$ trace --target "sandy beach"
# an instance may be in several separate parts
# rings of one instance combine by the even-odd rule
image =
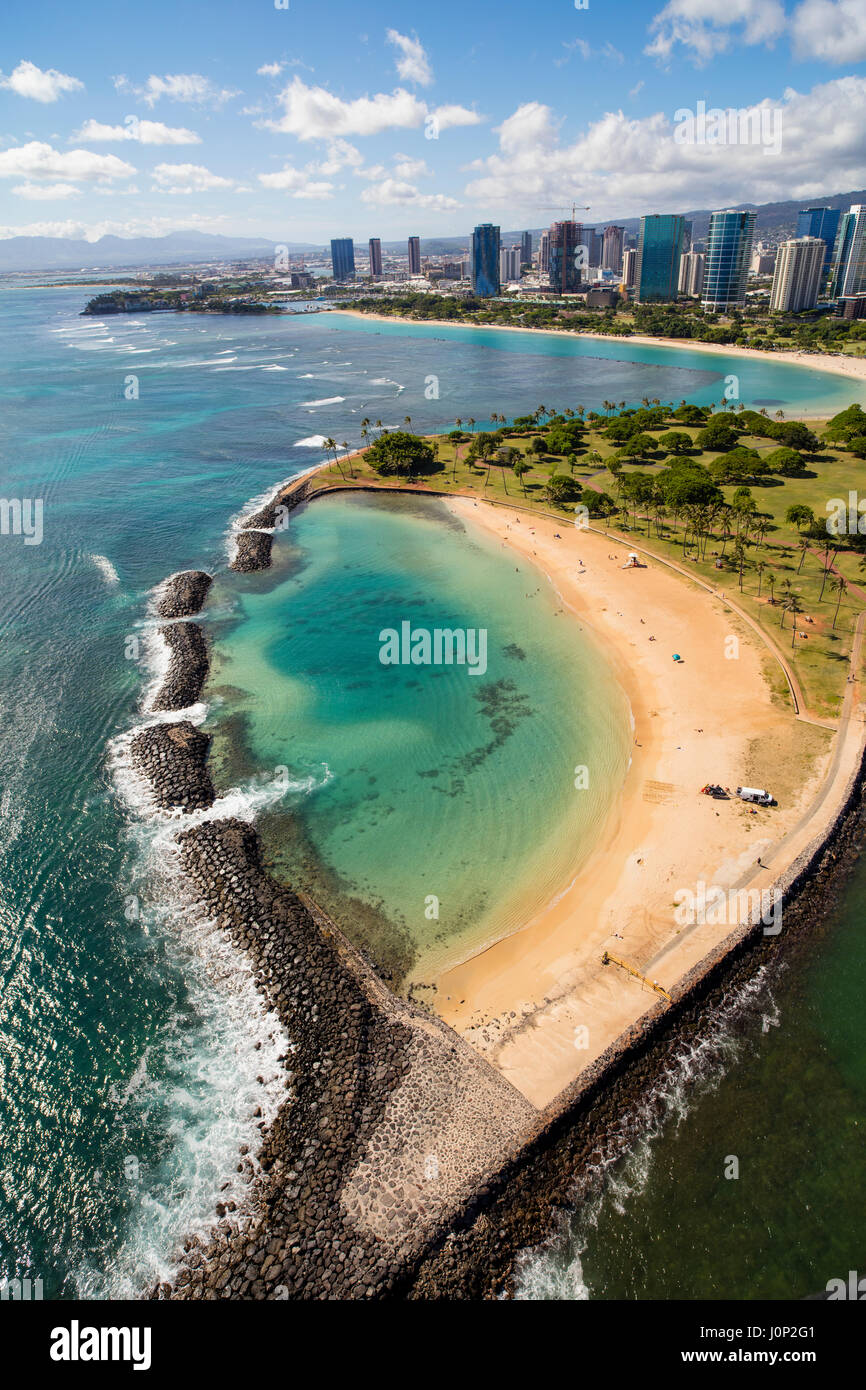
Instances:
[[[725,937],[740,918],[739,901],[730,904],[721,921],[692,927],[675,918],[677,892],[716,884],[727,893],[769,887],[830,817],[862,741],[863,722],[846,724],[844,757],[834,757],[834,733],[795,716],[789,701],[774,699],[763,671],[773,659],[759,637],[722,601],[648,557],[640,568],[624,568],[629,548],[605,536],[466,498],[453,498],[448,504],[467,525],[481,525],[544,572],[563,602],[601,647],[629,699],[634,721],[634,755],[616,806],[588,863],[564,893],[519,931],[438,977],[437,1010],[537,1107],[548,1103],[659,998],[654,991],[616,966],[600,963],[606,949],[669,988]],[[717,800],[700,793],[707,781],[733,790],[739,785],[769,786],[780,804],[753,810],[737,799]]]
[[[485,330],[490,329],[497,332],[531,334],[592,340],[668,348],[750,359],[769,360],[788,363],[809,369],[841,375],[866,384],[866,358],[853,358],[837,354],[814,353],[802,351],[776,351],[769,353],[757,349],[700,342],[688,339],[659,338],[643,335],[618,336],[581,331],[529,328],[512,325],[477,325]],[[331,311],[384,323],[402,322],[407,323],[423,322],[437,324],[437,320],[414,320],[396,316],[372,314],[356,310],[340,309]],[[812,413],[797,410],[796,418],[819,418]],[[474,325],[452,325],[442,320],[440,326],[472,327]]]

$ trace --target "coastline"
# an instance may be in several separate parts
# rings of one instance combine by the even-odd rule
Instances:
[[[866,385],[866,357],[852,358],[839,354],[821,354],[802,351],[776,351],[769,353],[759,349],[703,342],[690,339],[659,338],[646,335],[621,335],[498,324],[454,324],[446,320],[417,320],[395,315],[383,315],[350,309],[336,309],[332,312],[382,323],[431,324],[446,328],[453,327],[522,334],[544,335],[559,338],[599,341],[700,352],[756,360],[785,362],[791,365],[841,375]],[[798,406],[798,418],[824,418],[821,412],[802,411]]]
[[[619,982],[626,1014],[607,1001],[609,1042],[598,1036],[575,1070],[571,1043],[571,1074],[550,1099],[528,1098],[502,1067],[444,1022],[398,999],[312,901],[272,880],[262,865],[255,828],[230,820],[210,820],[180,831],[179,850],[188,878],[208,914],[252,960],[258,986],[293,1040],[286,1081],[291,1096],[267,1133],[245,1211],[221,1212],[210,1243],[188,1240],[174,1283],[150,1291],[155,1297],[438,1297],[455,1277],[495,1296],[494,1271],[508,1284],[514,1257],[574,1179],[573,1146],[568,1171],[535,1191],[530,1218],[522,1207],[503,1220],[509,1235],[491,1260],[484,1211],[524,1190],[533,1165],[561,1131],[579,1135],[587,1105],[616,1114],[618,1079],[674,1021],[685,1001],[702,997],[712,980],[746,955],[746,969],[777,942],[763,936],[760,922],[691,933],[688,948],[652,970],[668,983],[680,969],[671,1006]],[[150,728],[136,760],[163,806],[207,808],[216,797],[206,765],[208,739],[182,720]],[[819,828],[806,816],[799,855],[785,854],[790,893],[809,880],[817,860],[831,855],[825,840],[840,817],[838,796],[828,803]],[[526,525],[526,560],[553,574],[555,557],[530,553],[560,543],[541,538],[545,520],[527,513],[511,527],[516,510],[491,508],[508,544],[517,525]],[[310,473],[295,485],[284,485],[240,529],[260,528],[276,516],[276,507],[310,499]],[[628,778],[649,781],[660,752],[658,736],[637,749]],[[622,815],[612,833],[623,843],[659,816],[640,801],[633,821]],[[624,543],[599,534],[569,536],[588,555],[624,551]],[[850,800],[861,762],[835,758],[837,779]],[[644,676],[630,690],[636,723],[650,718]],[[694,603],[695,586],[665,574],[687,607]],[[850,750],[862,748],[862,726],[849,717],[846,729]],[[546,913],[538,941],[547,950],[557,929]],[[184,617],[194,616],[206,598],[206,583],[199,603],[177,601]],[[506,949],[536,927],[532,924],[490,949]],[[612,561],[610,575],[645,578],[648,570],[623,571]],[[535,1020],[509,1046],[521,1047],[540,1022]],[[169,581],[172,595],[190,579],[182,574]],[[566,603],[568,575],[553,576]],[[469,1247],[480,1238],[486,1269]],[[450,505],[475,512],[471,499],[459,498]],[[613,661],[625,662],[627,641],[613,652]],[[173,651],[182,673],[187,643]],[[464,1256],[448,1237],[464,1238],[469,1242]],[[310,993],[326,1015],[309,1014]],[[263,568],[271,561],[269,552],[248,567]],[[337,1140],[323,1145],[325,1122]],[[436,1159],[435,1178],[426,1171],[432,1153]],[[578,598],[574,611],[587,620]]]
[[[844,722],[845,753],[832,765],[827,733],[775,705],[763,674],[764,650],[726,602],[711,596],[650,558],[641,569],[621,569],[631,547],[624,541],[565,527],[557,540],[555,521],[454,497],[450,507],[468,524],[482,525],[542,571],[564,602],[603,646],[629,699],[635,724],[632,763],[601,841],[572,883],[522,929],[436,978],[439,1013],[539,1107],[547,1106],[634,1021],[649,992],[639,982],[600,962],[605,950],[619,955],[670,990],[729,933],[731,908],[720,923],[684,928],[675,921],[675,895],[705,882],[732,894],[745,890],[769,892],[807,842],[833,818],[846,776],[862,754],[864,726],[850,719]],[[783,805],[753,814],[736,799],[718,803],[698,791],[706,783],[776,785]],[[816,745],[811,768],[797,790],[783,796],[771,762],[802,764],[806,739]],[[733,634],[739,643],[737,660],[724,659],[725,643]],[[576,1030],[584,1027],[589,1034],[576,1051]],[[849,685],[847,699],[859,702],[859,686]],[[672,650],[684,655],[683,663],[672,663]]]

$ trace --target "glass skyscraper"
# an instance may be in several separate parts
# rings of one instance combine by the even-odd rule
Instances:
[[[855,205],[842,217],[834,262],[831,293],[834,298],[866,294],[866,205]]]
[[[351,238],[331,239],[331,251],[333,278],[339,281],[353,278],[355,273],[354,244]]]
[[[685,218],[680,215],[649,215],[641,218],[636,277],[636,300],[640,303],[675,300],[678,292],[680,265],[685,233]]]
[[[564,221],[552,224],[549,235],[548,269],[550,286],[561,293],[577,292],[581,284],[581,263],[580,250],[583,233],[582,224],[572,221]],[[586,260],[585,250],[582,257]]]
[[[473,292],[480,297],[498,296],[500,292],[500,228],[491,224],[480,224],[473,230],[471,242],[471,275]]]
[[[713,312],[744,306],[748,271],[751,257],[756,215],[754,211],[726,210],[711,213],[707,244],[704,283],[701,301],[703,308]]]
[[[818,238],[824,241],[826,249],[822,274],[826,274],[829,270],[841,214],[840,210],[827,207],[812,207],[799,211],[797,223],[797,239],[809,237]]]

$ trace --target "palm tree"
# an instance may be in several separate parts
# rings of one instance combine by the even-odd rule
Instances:
[[[345,476],[339,461],[338,452],[338,444],[330,437],[325,441],[324,448],[327,453],[333,453],[335,461],[341,476],[345,481]]]
[[[792,649],[795,645],[796,633],[796,615],[802,611],[797,593],[790,593],[782,613],[783,619],[785,610],[791,612],[793,620],[792,639]]]
[[[775,573],[771,572],[768,576],[768,586],[770,590],[770,595],[769,602],[771,606],[775,604],[774,594],[776,579]]]
[[[404,418],[404,423],[408,431],[411,424],[411,417],[407,414]]]
[[[842,596],[848,588],[848,584],[845,578],[840,573],[831,583],[831,588],[837,592],[837,602],[832,626],[835,628]]]
[[[759,582],[758,586],[757,597],[760,598],[761,594],[763,572],[766,568],[766,562],[762,560],[757,562],[755,568],[758,575]]]
[[[822,601],[825,585],[827,580],[828,574],[832,572],[832,567],[836,552],[832,548],[829,542],[825,546],[824,553],[825,561],[825,565],[819,597],[819,602]]]
[[[343,440],[341,446],[345,452],[346,460],[349,466],[350,477],[354,478],[354,471],[350,454],[348,441]]]
[[[803,536],[798,543],[798,548],[800,551],[800,558],[796,573],[800,573],[805,557],[810,548],[810,543],[808,539]]]

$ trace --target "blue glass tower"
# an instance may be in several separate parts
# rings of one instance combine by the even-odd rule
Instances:
[[[796,238],[812,237],[824,240],[826,251],[822,272],[822,276],[828,272],[840,221],[840,210],[827,207],[814,207],[801,210],[798,214]]]
[[[491,224],[480,224],[473,230],[471,242],[471,275],[473,292],[480,297],[499,296],[501,287],[499,262],[500,244],[500,228]]]
[[[676,300],[678,291],[680,262],[683,249],[686,227],[684,216],[677,215],[650,215],[641,218],[636,280],[636,300],[640,303]]]
[[[831,291],[832,298],[855,296],[866,293],[866,205],[853,205],[842,218],[837,246],[833,264]]]
[[[704,283],[701,302],[704,309],[714,312],[743,307],[754,233],[756,215],[754,211],[727,210],[711,213],[707,244]]]
[[[331,239],[331,250],[333,277],[337,282],[353,278],[355,273],[354,244],[351,238]]]

